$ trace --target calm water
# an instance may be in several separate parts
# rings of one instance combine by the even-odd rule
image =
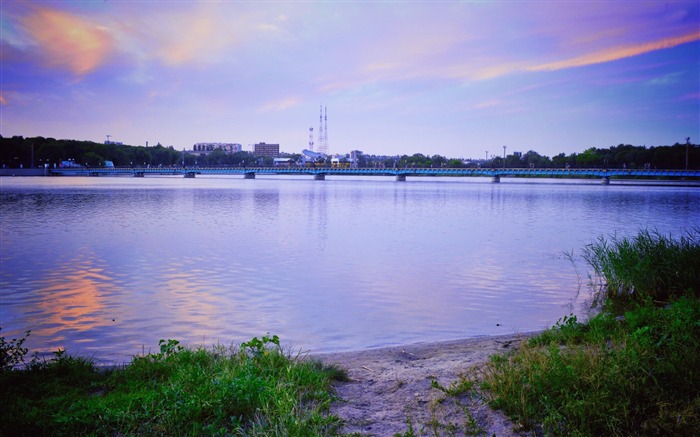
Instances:
[[[297,350],[322,352],[538,330],[548,326],[564,315],[581,312],[576,270],[562,252],[579,249],[600,235],[629,235],[646,226],[677,235],[700,224],[700,188],[601,185],[597,182],[516,181],[508,178],[494,185],[486,178],[469,179],[433,178],[396,183],[392,178],[330,178],[317,182],[308,177],[198,177],[192,180],[179,177],[118,178],[0,178],[0,324],[7,339],[32,330],[27,344],[32,350],[51,351],[60,348],[107,363],[128,361],[133,354],[158,349],[158,340],[172,338],[191,345],[231,344],[270,332],[279,335],[285,344]]]

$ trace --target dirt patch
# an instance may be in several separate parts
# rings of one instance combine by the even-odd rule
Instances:
[[[514,349],[532,334],[518,334],[514,335],[489,337],[351,352],[323,354],[314,356],[325,363],[337,365],[347,370],[351,381],[336,384],[335,388],[341,400],[334,403],[330,411],[344,421],[343,433],[383,437],[413,431],[413,435],[475,435],[480,434],[502,436],[520,435],[513,430],[512,424],[503,413],[493,410],[477,399],[471,399],[465,396],[451,397],[432,385],[434,379],[441,387],[449,387],[470,367],[486,362],[491,355]]]

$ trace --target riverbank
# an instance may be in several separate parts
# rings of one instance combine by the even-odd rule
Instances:
[[[170,432],[180,430],[184,435],[215,434],[246,430],[249,435],[266,435],[272,429],[295,435],[361,435],[365,436],[464,435],[515,435],[512,424],[503,413],[492,410],[477,399],[469,399],[470,390],[454,390],[467,368],[488,362],[489,356],[516,349],[531,334],[517,334],[348,352],[308,355],[283,351],[276,336],[267,336],[227,348],[184,348],[176,340],[160,341],[160,352],[136,357],[126,366],[106,368],[97,366],[89,359],[69,355],[59,350],[52,359],[26,362],[28,350],[22,347],[25,338],[0,341],[4,359],[0,379],[0,392],[3,398],[11,400],[0,415],[0,434],[17,435],[48,434],[56,435]],[[11,370],[12,365],[28,364],[24,370]]]
[[[0,176],[4,177],[27,176],[48,176],[48,170],[43,168],[0,168]]]
[[[328,365],[335,365],[347,371],[351,381],[334,383],[336,393],[341,399],[332,404],[330,412],[345,421],[340,434],[358,433],[362,435],[383,436],[393,436],[397,433],[408,433],[411,428],[417,435],[432,434],[434,429],[440,430],[437,435],[449,434],[448,429],[460,436],[480,429],[488,435],[509,436],[518,434],[513,431],[513,425],[502,412],[493,410],[477,399],[469,399],[467,395],[446,397],[445,393],[436,386],[447,388],[460,381],[460,377],[468,368],[486,363],[490,356],[517,349],[521,342],[537,333],[520,334],[473,338],[454,341],[427,343],[350,352],[320,354],[313,357]]]

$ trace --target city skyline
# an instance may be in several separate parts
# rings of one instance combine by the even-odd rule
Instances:
[[[275,143],[285,152],[298,153],[308,146],[310,126],[318,136],[320,106],[328,107],[327,142],[331,154],[359,150],[372,155],[425,154],[478,160],[489,154],[535,151],[546,156],[625,144],[653,146],[685,142],[687,136],[696,144],[700,135],[700,5],[696,2],[380,2],[363,3],[297,2],[236,3],[230,2],[43,2],[38,4],[8,1],[1,4],[0,136],[68,138],[101,142],[107,138],[130,145],[161,144],[187,150],[202,142]]]

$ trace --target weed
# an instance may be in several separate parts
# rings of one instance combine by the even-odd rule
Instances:
[[[448,387],[445,387],[439,383],[435,378],[431,378],[431,387],[436,389],[440,391],[449,396],[458,396],[472,391],[474,387],[474,382],[468,379],[461,378],[454,382]]]
[[[685,295],[690,295],[700,299],[700,230],[698,226],[677,239],[663,235],[656,231],[642,230],[635,237],[621,238],[614,235],[608,238],[602,237],[584,247],[582,256],[594,271],[589,275],[591,287],[594,293],[594,304],[601,305],[608,302],[617,310],[624,309],[628,303],[640,303],[649,298],[661,305]]]
[[[624,319],[615,319],[603,314],[594,318],[588,326],[595,326],[595,332],[589,328],[584,334],[572,336],[560,334],[571,324],[563,323],[531,341],[514,354],[492,358],[484,371],[484,380],[480,386],[493,406],[504,410],[520,423],[531,429],[540,424],[547,433],[553,435],[567,435],[573,433],[584,435],[611,434],[685,434],[700,427],[700,365],[697,359],[700,354],[700,301],[684,298],[663,309],[649,303],[627,312]],[[608,326],[607,336],[600,335],[601,326]]]
[[[182,351],[184,348],[179,345],[179,341],[171,339],[167,340],[160,339],[159,344],[160,352],[159,357],[167,357],[175,353]]]
[[[28,352],[27,348],[23,347],[23,345],[30,334],[29,330],[25,332],[25,337],[15,338],[8,341],[4,337],[0,337],[0,371],[6,371],[14,369],[17,366],[24,363],[24,358]]]
[[[407,417],[406,422],[408,429],[406,432],[400,433],[396,433],[395,432],[394,437],[414,437],[416,436],[414,427],[411,418]]]
[[[270,336],[269,333],[260,339],[255,337],[249,341],[241,343],[240,347],[241,353],[246,354],[251,357],[259,358],[269,353],[270,349],[280,352],[280,342],[277,335]]]

